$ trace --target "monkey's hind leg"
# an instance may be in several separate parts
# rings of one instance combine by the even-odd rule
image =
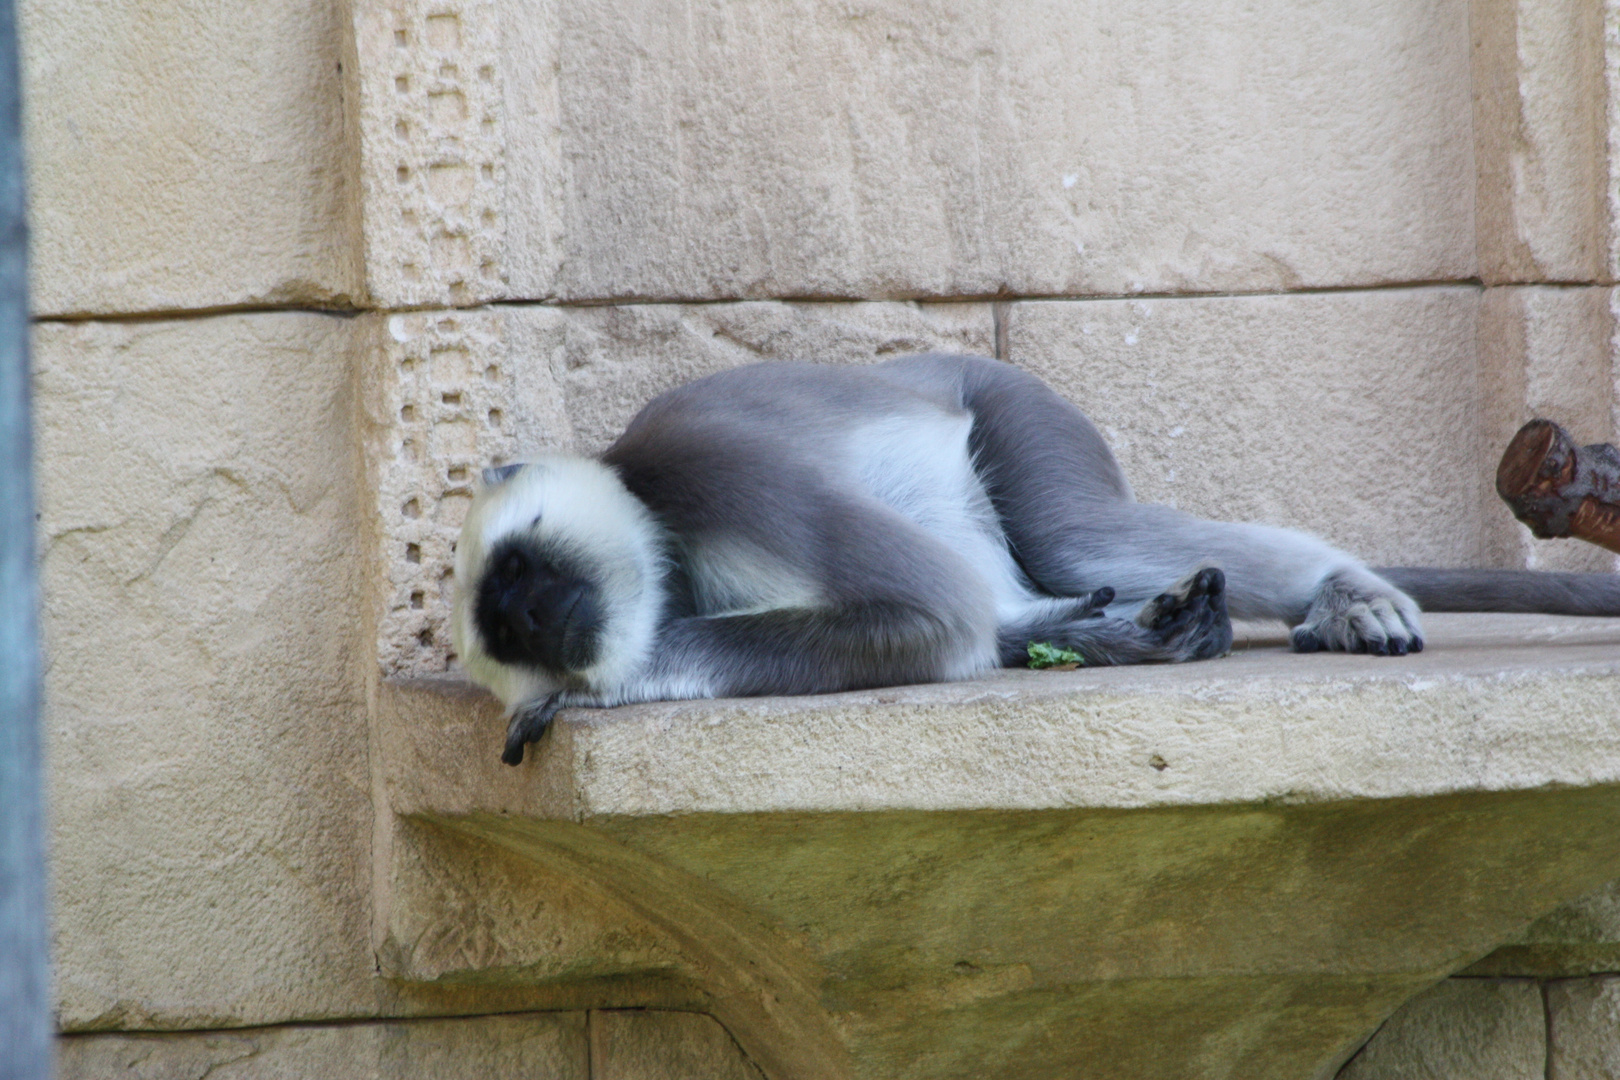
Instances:
[[[1106,616],[1100,608],[1112,599],[1112,589],[1101,589],[1088,600],[1071,602],[1076,610],[1048,609],[1036,617],[1001,627],[998,644],[1004,666],[1024,666],[1027,662],[1027,648],[1030,642],[1042,642],[1079,653],[1089,665],[1112,665],[1151,662],[1179,662],[1225,656],[1231,649],[1233,633],[1227,609],[1224,573],[1218,568],[1204,565],[1169,590],[1148,601],[1133,619]]]

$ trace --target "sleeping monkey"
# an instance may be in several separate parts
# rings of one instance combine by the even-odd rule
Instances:
[[[724,696],[803,694],[963,678],[1026,661],[1029,642],[1048,642],[1098,665],[1207,659],[1230,651],[1232,618],[1285,620],[1296,651],[1339,650],[1398,656],[1423,649],[1420,609],[1620,615],[1620,577],[1509,571],[1373,569],[1311,536],[1279,528],[1201,520],[1167,507],[1138,503],[1102,436],[1080,411],[1025,371],[979,356],[924,355],[863,368],[774,362],[719,373],[667,392],[648,404],[598,459],[553,454],[486,472],[458,542],[452,637],[471,677],[503,698],[512,716],[503,760],[516,765],[561,707]]]

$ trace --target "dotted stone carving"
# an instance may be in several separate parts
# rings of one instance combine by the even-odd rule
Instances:
[[[380,663],[386,676],[422,676],[443,673],[453,660],[449,631],[455,543],[481,468],[509,460],[515,448],[508,406],[511,394],[499,313],[480,311],[441,311],[389,315],[378,408],[384,422],[377,476],[383,599],[379,630]]]
[[[369,372],[367,400],[374,419],[370,463],[377,494],[378,648],[382,671],[391,677],[442,674],[453,660],[448,633],[454,544],[480,469],[512,455],[511,395],[499,314],[476,307],[506,294],[502,263],[505,229],[500,191],[504,171],[499,16],[495,0],[354,0],[352,16],[361,190],[367,289],[373,304],[386,312],[375,369]]]
[[[502,96],[496,64],[500,46],[495,4],[468,0],[451,5],[413,2],[357,5],[355,20],[360,63],[363,214],[369,291],[384,308],[472,305],[504,295],[500,185],[503,171]]]

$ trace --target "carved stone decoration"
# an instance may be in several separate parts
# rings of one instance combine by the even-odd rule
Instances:
[[[362,209],[367,289],[375,305],[387,309],[434,305],[468,306],[505,295],[502,260],[504,241],[500,188],[503,170],[502,93],[496,65],[499,54],[498,8],[491,0],[391,0],[385,3],[360,1],[353,6],[359,109]]]
[[[376,427],[371,449],[377,497],[379,662],[385,676],[420,676],[445,672],[453,658],[448,633],[456,539],[482,466],[502,463],[512,455],[511,381],[506,365],[502,315],[498,312],[443,310],[387,315],[376,355],[370,406]]]
[[[504,178],[499,13],[495,0],[356,0],[352,5],[353,67],[348,84],[359,108],[349,123],[358,149],[367,295],[380,316],[364,382],[372,429],[368,465],[376,496],[374,602],[380,667],[385,676],[410,677],[444,673],[453,660],[448,631],[455,539],[480,469],[511,456],[513,419],[501,312],[476,307],[505,294],[500,186]]]

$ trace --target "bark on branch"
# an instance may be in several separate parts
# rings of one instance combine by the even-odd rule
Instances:
[[[1497,491],[1519,519],[1539,538],[1577,537],[1620,553],[1620,451],[1612,444],[1577,445],[1567,432],[1551,421],[1536,418],[1520,429],[1507,447],[1497,471]]]

